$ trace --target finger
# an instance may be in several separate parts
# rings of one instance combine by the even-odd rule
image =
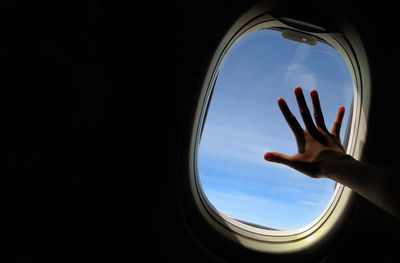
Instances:
[[[341,136],[340,135],[340,131],[344,115],[345,111],[345,107],[344,106],[340,106],[337,112],[336,118],[334,122],[331,130],[331,134],[337,137]]]
[[[267,161],[278,163],[282,164],[289,165],[292,163],[293,159],[293,157],[288,155],[282,154],[284,153],[274,152],[268,152],[264,155],[264,159]]]
[[[278,105],[285,119],[295,136],[299,152],[303,153],[305,148],[305,144],[304,133],[303,129],[299,123],[294,115],[293,115],[288,106],[283,98],[279,98],[278,101]]]
[[[314,119],[317,127],[324,131],[328,131],[327,130],[324,120],[323,114],[321,109],[320,102],[319,98],[318,93],[316,90],[312,90],[310,93],[311,99],[312,99],[313,109]]]
[[[316,163],[299,161],[296,157],[296,155],[292,156],[290,156],[277,152],[268,152],[264,155],[264,159],[268,161],[283,164],[288,166],[302,173],[312,177],[317,177],[321,174],[320,169]]]
[[[326,145],[326,140],[322,133],[320,133],[317,129],[314,124],[309,110],[306,103],[303,92],[301,87],[296,87],[294,91],[296,96],[297,101],[300,113],[302,117],[307,130],[308,130],[312,137],[313,137],[318,141],[323,144]]]
[[[315,127],[312,119],[307,105],[305,100],[303,92],[301,87],[296,87],[294,90],[300,113],[302,117],[307,130],[312,131],[316,128]]]

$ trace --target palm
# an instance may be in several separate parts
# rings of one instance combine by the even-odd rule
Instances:
[[[283,98],[278,99],[278,104],[287,122],[295,135],[298,148],[298,154],[291,156],[276,152],[269,152],[265,154],[265,159],[269,161],[281,163],[289,166],[301,172],[313,177],[319,177],[323,176],[320,171],[321,164],[327,155],[336,154],[345,154],[345,151],[340,141],[339,135],[344,113],[344,107],[339,107],[336,119],[330,132],[326,128],[322,112],[319,101],[318,94],[316,90],[310,92],[313,105],[315,126],[305,100],[301,87],[297,87],[294,91],[296,96],[297,101],[306,129],[303,129],[291,112]]]

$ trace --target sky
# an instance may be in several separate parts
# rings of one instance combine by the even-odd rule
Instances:
[[[225,56],[221,64],[206,118],[198,152],[198,170],[201,185],[207,198],[215,208],[224,214],[235,219],[276,229],[285,230],[300,228],[310,223],[321,214],[331,199],[335,186],[335,182],[327,178],[312,179],[284,165],[264,161],[263,155],[270,150],[292,155],[298,153],[294,136],[283,117],[277,105],[277,98],[283,97],[301,125],[304,125],[298,109],[293,90],[297,86],[302,87],[311,112],[312,108],[309,92],[314,89],[318,91],[322,109],[328,129],[332,126],[338,107],[342,105],[347,108],[341,131],[342,141],[345,132],[353,94],[353,83],[349,69],[340,53],[328,44],[321,42],[312,46],[284,39],[279,31],[267,29],[261,29],[248,34],[234,45]]]

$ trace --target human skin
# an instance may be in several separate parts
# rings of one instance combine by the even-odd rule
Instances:
[[[296,87],[294,91],[299,109],[305,126],[304,130],[290,110],[283,98],[278,98],[278,105],[285,119],[295,136],[299,153],[291,156],[278,152],[268,152],[264,155],[264,159],[271,162],[281,163],[299,171],[313,178],[328,178],[333,180],[350,188],[373,203],[400,219],[400,200],[398,190],[400,179],[399,173],[388,167],[382,167],[359,161],[346,153],[342,145],[340,138],[340,131],[345,110],[344,106],[339,107],[337,113],[336,118],[330,131],[327,130],[321,108],[318,93],[315,89],[310,92],[313,108],[313,112],[314,122],[306,102],[301,87]]]

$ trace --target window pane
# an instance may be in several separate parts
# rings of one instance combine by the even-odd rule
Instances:
[[[262,158],[267,151],[277,151],[294,155],[297,151],[295,139],[277,105],[277,99],[283,96],[301,124],[303,124],[293,92],[294,87],[298,86],[302,87],[311,110],[309,90],[318,89],[327,128],[331,127],[339,106],[344,105],[348,111],[344,118],[341,133],[343,139],[353,95],[353,84],[349,69],[340,53],[331,46],[319,41],[314,47],[285,39],[279,31],[267,29],[261,29],[248,34],[230,49],[221,63],[204,126],[198,154],[198,166],[201,185],[207,198],[215,208],[226,215],[238,220],[275,229],[286,230],[300,228],[310,223],[320,215],[331,199],[335,185],[334,181],[327,179],[313,179],[283,165],[267,162]]]

